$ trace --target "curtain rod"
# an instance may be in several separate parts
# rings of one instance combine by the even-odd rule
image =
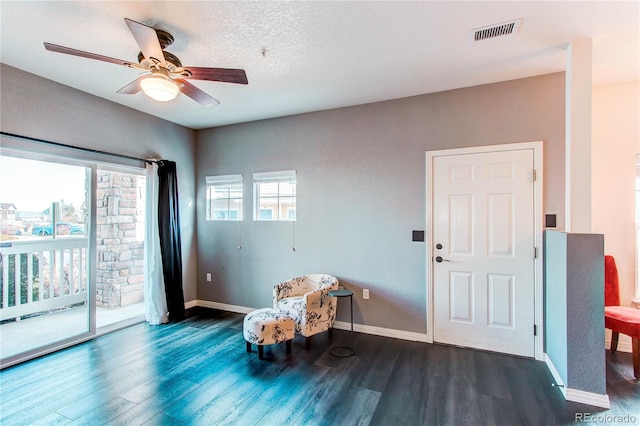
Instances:
[[[126,155],[121,154],[117,154],[99,150],[89,148],[74,146],[57,142],[42,139],[31,137],[0,131],[0,135],[5,136],[26,140],[39,143],[47,144],[60,147],[73,149],[88,152],[99,154],[112,156],[127,159],[141,161],[151,164],[152,163],[159,163],[163,160],[149,159],[144,159]]]

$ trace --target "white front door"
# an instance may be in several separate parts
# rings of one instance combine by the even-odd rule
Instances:
[[[432,253],[433,283],[434,341],[444,343],[530,357],[534,356],[535,223],[534,204],[534,149],[518,149],[514,150],[433,156],[433,226]]]

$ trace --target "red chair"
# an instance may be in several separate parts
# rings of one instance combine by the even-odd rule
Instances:
[[[640,310],[633,308],[620,306],[619,282],[617,268],[613,256],[605,256],[605,328],[612,330],[611,345],[611,351],[616,352],[620,332],[631,337],[632,341],[633,365],[635,378],[640,380]]]

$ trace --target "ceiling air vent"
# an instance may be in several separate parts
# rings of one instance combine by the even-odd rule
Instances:
[[[469,32],[469,41],[471,43],[491,38],[516,34],[523,19],[517,19],[512,21],[506,22],[484,27],[474,29]]]

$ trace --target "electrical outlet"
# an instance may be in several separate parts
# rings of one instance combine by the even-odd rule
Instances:
[[[206,278],[207,282],[211,282],[212,280],[212,278],[211,273],[207,273],[206,276]]]
[[[363,299],[368,300],[369,298],[369,289],[363,289]]]

